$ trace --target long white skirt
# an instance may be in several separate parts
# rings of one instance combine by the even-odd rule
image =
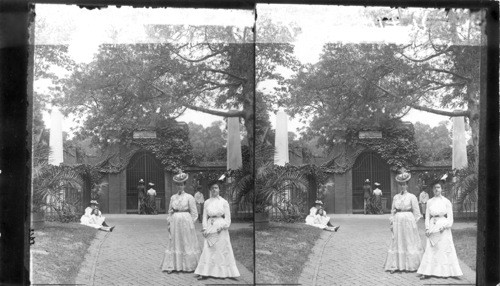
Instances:
[[[195,270],[200,254],[199,246],[194,224],[190,213],[186,212],[174,212],[171,217],[169,237],[167,239],[167,245],[161,265],[162,271],[181,271],[190,272]]]
[[[394,270],[409,271],[416,271],[420,264],[423,251],[420,237],[414,215],[410,212],[399,212],[395,214],[393,224],[393,233],[389,249],[387,255],[384,267],[386,271]]]
[[[195,271],[195,274],[203,276],[208,276],[222,278],[235,277],[239,277],[240,274],[237,268],[228,230],[224,229],[219,234],[214,244],[210,246],[209,242],[205,239],[202,253]],[[216,220],[223,222],[222,218]]]
[[[308,215],[305,220],[306,224],[309,225],[323,229],[327,228],[327,225],[330,220],[330,217],[326,216],[314,215],[315,216],[309,215]]]
[[[452,234],[450,229],[446,229],[441,233],[437,233],[433,234],[433,237],[427,239],[425,252],[422,258],[422,261],[418,269],[417,273],[422,275],[444,277],[453,277],[462,276],[463,274],[460,267],[453,241]],[[430,243],[432,238],[434,243]]]
[[[103,222],[105,221],[105,217],[101,216],[96,216],[90,217],[83,215],[80,220],[81,222],[81,224],[98,229],[102,227]]]

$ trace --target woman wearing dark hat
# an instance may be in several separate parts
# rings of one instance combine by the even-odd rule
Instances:
[[[137,189],[138,193],[138,199],[139,203],[138,210],[139,214],[144,214],[145,212],[145,208],[146,190],[144,184],[145,184],[143,179],[140,179],[139,182]]]
[[[203,249],[195,274],[199,276],[199,280],[209,277],[226,278],[235,278],[240,276],[234,256],[228,229],[231,224],[231,214],[229,204],[226,200],[219,195],[219,186],[218,182],[212,182],[208,184],[211,197],[204,202],[203,223],[202,233],[205,238],[203,245]]]
[[[400,192],[394,196],[391,209],[390,226],[392,233],[392,237],[385,263],[384,269],[393,273],[397,271],[416,271],[420,264],[423,252],[422,245],[417,226],[417,222],[421,217],[417,197],[407,191],[407,183],[410,179],[411,175],[403,169],[395,178],[399,186]]]
[[[434,197],[427,201],[427,215],[425,219],[425,226],[427,238],[425,252],[422,258],[422,261],[416,273],[422,274],[421,279],[425,279],[430,276],[445,277],[457,277],[463,275],[459,263],[453,241],[451,230],[453,223],[453,216],[452,203],[442,195],[442,182],[434,182],[433,187]]]
[[[145,199],[146,203],[145,206],[145,210],[146,214],[157,214],[156,205],[156,190],[154,190],[154,183],[150,182],[148,185],[147,197]]]
[[[162,271],[169,273],[176,271],[192,272],[196,269],[199,259],[201,253],[194,224],[198,216],[194,197],[184,191],[185,183],[188,178],[187,174],[181,172],[174,176],[173,180],[178,190],[178,192],[172,196],[170,201],[167,218],[167,226],[169,234],[169,238],[167,241],[167,246],[161,266]]]
[[[339,226],[333,227],[333,226],[330,222],[330,217],[327,216],[326,213],[323,208],[323,204],[322,201],[319,200],[315,201],[315,206],[311,207],[309,215],[305,218],[306,224],[326,230],[330,231],[334,231],[336,232],[339,228]]]
[[[366,179],[363,185],[364,203],[364,214],[371,214],[372,212],[372,191],[371,184],[369,179]]]
[[[98,207],[98,202],[95,200],[91,200],[89,206],[85,209],[85,213],[82,216],[80,220],[81,224],[101,230],[110,232],[113,231],[114,227],[110,227],[106,224],[105,219]]]

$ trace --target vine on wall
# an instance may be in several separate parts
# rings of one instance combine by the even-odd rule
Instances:
[[[347,143],[356,146],[362,146],[376,152],[390,165],[392,170],[397,170],[402,167],[406,167],[420,163],[417,146],[414,137],[413,129],[409,128],[393,127],[383,127],[378,130],[382,132],[382,138],[360,139],[358,133],[364,129],[347,129],[346,139]]]
[[[134,145],[153,153],[158,160],[160,160],[166,171],[175,171],[176,169],[195,164],[194,163],[194,158],[191,144],[188,138],[189,134],[188,130],[179,126],[175,126],[167,128],[156,129],[156,139],[133,139],[133,130],[128,130],[122,134],[123,140],[128,145]]]

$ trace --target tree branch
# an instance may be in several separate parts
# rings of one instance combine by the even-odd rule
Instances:
[[[182,103],[183,106],[189,109],[217,116],[228,117],[244,117],[245,114],[244,111],[221,111],[209,109],[184,103]]]
[[[464,85],[466,83],[462,82],[458,82],[446,83],[440,82],[433,80],[428,79],[424,79],[424,81],[427,81],[428,85],[433,84],[438,85],[431,88],[433,89],[437,89],[445,87],[458,86]]]
[[[214,69],[204,69],[201,71],[206,71],[211,72],[224,74],[234,78],[238,79],[242,81],[247,82],[247,79],[240,77],[225,71]]]
[[[184,57],[177,52],[172,50],[172,52],[182,59],[191,63],[196,63],[204,61],[210,58],[222,53],[224,51],[219,51],[212,54],[210,54],[206,56],[199,59],[189,59]]]
[[[195,106],[178,100],[179,103],[185,107],[193,110],[198,111],[217,116],[228,117],[244,117],[245,114],[244,111],[221,111]],[[136,76],[137,78],[149,85],[162,94],[166,96],[169,96],[164,91],[155,85],[145,80],[141,77],[137,75]]]
[[[442,73],[446,73],[457,77],[465,80],[469,82],[471,81],[471,79],[458,74],[447,70],[441,69],[425,69],[428,71],[432,71]]]
[[[407,56],[402,52],[397,52],[407,59],[413,62],[424,62],[436,57],[437,57],[449,51],[450,50],[449,47],[442,51],[427,57],[422,59],[414,59]]]
[[[418,104],[409,104],[410,107],[419,110],[424,111],[435,114],[454,117],[463,116],[467,117],[471,114],[468,110],[460,111],[447,111],[416,105]],[[394,94],[390,92],[376,84],[372,83],[374,82],[369,81],[369,84],[370,83],[376,87],[389,95],[395,96]],[[366,80],[364,77],[362,78]]]
[[[244,119],[245,113],[246,112],[242,111],[220,111],[206,108],[193,105],[187,103],[180,100],[177,100],[181,105],[192,110],[198,111],[209,114],[217,116],[228,117],[243,117]],[[160,88],[158,87],[154,84],[144,79],[140,76],[135,74],[134,76],[153,88],[159,92],[163,95],[168,97],[168,94]]]
[[[457,117],[462,116],[468,117],[470,114],[471,113],[467,110],[457,111],[448,111],[440,110],[432,108],[421,106],[414,104],[409,105],[411,108],[427,112],[435,114],[453,117]]]

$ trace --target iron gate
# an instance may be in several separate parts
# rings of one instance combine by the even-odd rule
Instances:
[[[353,166],[352,172],[353,200],[352,202],[353,206],[353,212],[363,212],[364,208],[364,198],[363,185],[365,180],[369,179],[373,189],[374,189],[373,185],[376,181],[381,184],[381,189],[383,193],[383,198],[387,201],[387,205],[382,207],[390,210],[392,201],[391,198],[391,188],[390,167],[379,155],[374,152],[364,152],[358,156]]]
[[[137,152],[131,159],[127,167],[126,174],[127,182],[126,180],[127,196],[127,213],[138,213],[138,192],[137,187],[140,179],[144,180],[147,190],[147,185],[150,181],[155,184],[154,188],[157,193],[156,200],[160,200],[159,212],[165,212],[165,176],[162,164],[149,152]]]

